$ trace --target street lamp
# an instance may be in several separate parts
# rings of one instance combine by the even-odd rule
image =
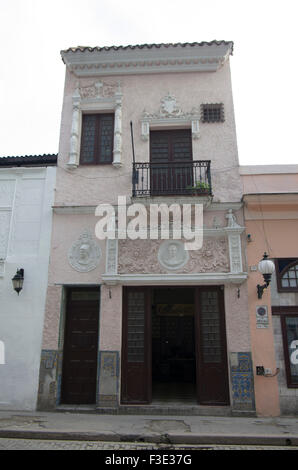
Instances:
[[[24,270],[22,267],[21,269],[17,269],[17,271],[15,275],[12,279],[12,282],[14,290],[19,294],[23,287],[24,277]]]
[[[258,264],[258,269],[259,271],[263,276],[265,283],[266,284],[260,285],[258,283],[257,288],[258,298],[261,299],[263,294],[264,289],[265,289],[269,286],[271,279],[271,277],[275,270],[275,266],[273,262],[267,258],[269,257],[265,251],[263,258]]]

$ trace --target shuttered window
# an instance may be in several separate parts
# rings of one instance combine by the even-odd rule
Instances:
[[[114,127],[114,114],[84,114],[82,121],[81,150],[80,161],[81,164],[101,164],[112,163],[113,159],[113,149]]]
[[[187,129],[183,130],[159,131],[150,131],[150,155],[152,163],[159,162],[159,163],[178,162],[187,162],[192,161],[192,144],[191,129]]]

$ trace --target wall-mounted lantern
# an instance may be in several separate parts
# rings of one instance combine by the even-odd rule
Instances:
[[[24,270],[22,267],[21,269],[17,269],[17,271],[15,275],[12,279],[12,282],[14,290],[19,294],[23,287],[24,277]]]
[[[264,289],[265,289],[269,286],[271,279],[271,277],[275,270],[275,266],[273,262],[272,261],[268,259],[268,257],[267,253],[264,253],[263,258],[258,264],[258,269],[259,271],[263,276],[265,283],[266,284],[260,285],[258,283],[257,288],[258,298],[261,299],[263,294]]]

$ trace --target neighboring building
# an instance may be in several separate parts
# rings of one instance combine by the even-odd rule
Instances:
[[[52,215],[57,155],[44,155],[40,156],[8,157],[0,158],[0,385],[0,410],[35,410],[37,402],[39,368],[48,272]],[[19,294],[13,289],[12,280],[17,271],[24,269],[24,279],[23,288]]]
[[[190,405],[189,412],[227,414],[254,411],[254,393],[248,303],[244,223],[242,204],[242,184],[239,172],[229,61],[234,44],[223,40],[190,44],[169,44],[97,48],[71,48],[61,53],[66,69],[65,93],[63,103],[46,308],[40,371],[39,409],[52,409],[62,405],[89,405],[103,411],[125,409],[138,404],[143,412],[157,410],[162,413],[171,406],[178,412],[183,405]],[[204,242],[201,250],[185,251],[181,240],[141,239],[122,239],[120,230],[115,239],[99,240],[94,232],[100,213],[95,211],[99,204],[110,204],[117,210],[118,196],[122,196],[117,222],[123,219],[123,204],[140,203],[148,210],[150,204],[204,204]],[[193,215],[189,224],[193,227],[195,220]]]
[[[263,368],[266,375],[254,375],[255,390],[256,410],[260,416],[274,416],[298,413],[298,248],[297,244],[298,222],[298,165],[259,165],[240,167],[243,183],[247,241],[247,258],[249,269],[248,285],[252,349],[255,374],[257,366]],[[262,258],[265,251],[275,263],[275,270],[269,288],[265,289],[261,300],[257,295],[257,284],[265,284],[262,276],[257,270],[258,263]]]

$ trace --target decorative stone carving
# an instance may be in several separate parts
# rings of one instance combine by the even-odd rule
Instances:
[[[102,81],[98,81],[93,84],[94,85],[88,86],[82,86],[79,88],[81,99],[85,100],[86,99],[96,99],[106,97],[112,97],[116,92],[118,85],[119,84],[110,84]]]
[[[104,112],[108,110],[115,111],[114,130],[114,141],[113,164],[116,168],[121,166],[122,144],[122,94],[119,82],[110,84],[102,81],[96,81],[93,85],[87,86],[81,86],[78,82],[72,98],[73,108],[69,158],[67,165],[70,169],[77,168],[79,161],[81,124],[81,120],[82,111],[102,111]]]
[[[174,95],[168,93],[165,97],[161,99],[161,103],[159,111],[156,113],[149,113],[144,109],[141,121],[141,135],[143,140],[147,141],[149,138],[150,125],[187,124],[191,124],[192,133],[192,137],[195,139],[199,137],[199,129],[200,111],[198,108],[194,108],[188,113],[184,113],[180,107],[177,103],[177,100]]]
[[[232,209],[229,209],[225,217],[227,218],[228,222],[226,230],[228,237],[229,246],[230,266],[230,271],[233,273],[239,273],[243,271],[242,262],[242,256],[241,243],[240,232],[243,228],[238,224],[235,216],[233,213]]]
[[[216,239],[211,239],[205,238],[204,240],[202,249],[198,251],[190,251],[190,259],[186,267],[183,272],[195,273],[220,272],[229,272],[229,263],[228,248],[226,239],[222,238]]]
[[[242,267],[241,248],[241,244],[240,235],[238,234],[230,234],[228,238],[229,240],[230,265],[230,271],[234,273],[237,273],[242,272]]]
[[[229,258],[227,240],[226,238],[205,238],[202,249],[196,251],[194,250],[185,252],[187,259],[179,265],[171,269],[171,263],[160,262],[162,253],[161,246],[168,247],[172,244],[176,244],[177,240],[168,240],[161,243],[160,240],[119,240],[119,256],[118,271],[122,274],[131,274],[135,273],[144,274],[150,274],[167,273],[169,270],[185,274],[221,272],[225,273],[229,272]],[[177,241],[183,248],[184,242]],[[179,259],[177,249],[176,256]],[[173,256],[175,255],[173,249]]]
[[[160,115],[161,116],[170,117],[177,116],[181,116],[183,113],[180,107],[178,107],[176,98],[172,95],[169,93],[161,100]]]
[[[70,264],[76,271],[83,272],[88,272],[96,268],[100,261],[102,255],[100,247],[96,244],[91,235],[89,231],[86,230],[72,246],[69,251],[68,255],[68,259]]]
[[[117,274],[118,264],[118,240],[116,239],[107,239],[106,246],[106,273],[111,274]]]
[[[180,241],[176,240],[168,240],[163,242],[160,246],[158,253],[158,260],[161,265],[168,270],[176,270],[184,266],[187,262],[189,258],[188,250],[187,252],[184,248],[184,244]]]
[[[232,228],[240,228],[240,227],[237,222],[235,215],[233,214],[233,210],[231,209],[229,209],[227,214],[226,215],[227,220],[228,218],[228,223],[227,227]]]

